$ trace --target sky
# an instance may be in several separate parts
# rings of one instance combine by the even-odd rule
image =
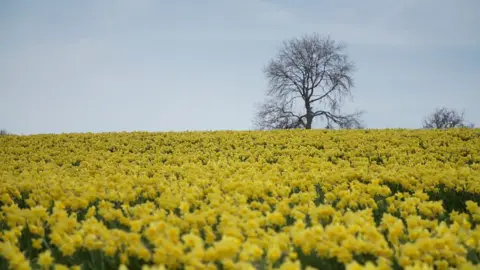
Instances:
[[[363,119],[367,128],[420,128],[424,117],[443,105],[464,112],[466,120],[480,126],[480,38],[480,0],[402,0],[289,1],[285,0],[185,0],[172,1],[156,0],[14,1],[0,1],[0,128],[18,134],[133,131],[240,130],[251,130],[256,104],[264,100],[268,82],[262,71],[281,47],[283,41],[315,32],[345,45],[349,59],[355,63],[353,98],[343,105],[343,111],[365,110]]]

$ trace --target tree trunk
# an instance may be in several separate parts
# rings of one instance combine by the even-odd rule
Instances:
[[[313,116],[309,115],[307,115],[306,124],[305,128],[307,129],[311,129],[312,128]]]
[[[313,118],[314,118],[312,109],[309,101],[306,101],[305,104],[307,114],[306,117],[306,123],[305,128],[307,129],[311,129],[312,127]]]

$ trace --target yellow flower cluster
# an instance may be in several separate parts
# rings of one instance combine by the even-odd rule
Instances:
[[[244,269],[479,269],[480,262],[480,129],[424,130],[398,130],[325,130],[237,131],[162,133],[134,132],[130,133],[74,134],[15,136],[0,136],[0,269]]]

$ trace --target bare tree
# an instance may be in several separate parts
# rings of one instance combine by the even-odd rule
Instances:
[[[443,108],[438,108],[429,116],[424,119],[423,128],[445,129],[458,127],[465,128],[473,128],[473,124],[468,124],[464,119],[464,112],[460,113],[453,109],[449,109],[445,107],[441,107]]]
[[[285,41],[277,56],[267,65],[264,72],[269,81],[269,86],[266,92],[268,98],[257,109],[254,122],[258,129],[276,129],[299,128],[311,129],[315,117],[319,118],[326,123],[326,128],[362,128],[360,118],[363,112],[356,112],[349,114],[342,114],[340,109],[345,97],[351,96],[351,89],[354,84],[351,74],[356,68],[344,52],[345,46],[337,43],[329,37],[322,37],[317,34],[313,34]]]

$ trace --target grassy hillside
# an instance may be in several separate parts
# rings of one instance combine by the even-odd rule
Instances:
[[[362,269],[478,269],[480,262],[480,129],[453,129],[449,130],[365,130],[347,131],[301,130],[254,132],[113,133],[16,136],[0,136],[0,269],[59,269],[63,267],[93,269],[181,269]]]

